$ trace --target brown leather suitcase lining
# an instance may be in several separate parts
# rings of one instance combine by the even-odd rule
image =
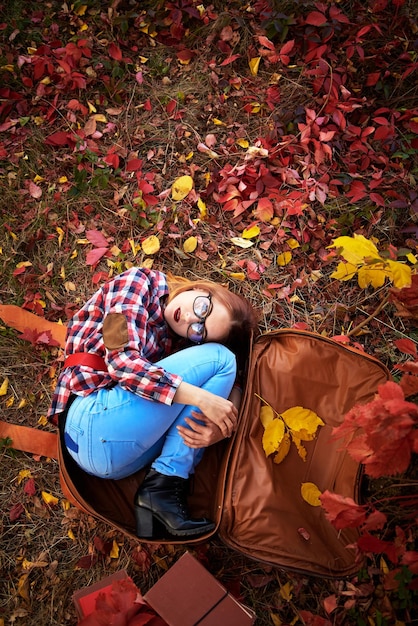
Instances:
[[[242,425],[234,445],[229,468],[220,534],[227,544],[258,559],[296,570],[307,571],[324,576],[345,576],[357,570],[353,552],[345,547],[356,539],[357,533],[352,529],[337,532],[326,519],[322,508],[310,506],[302,499],[300,491],[302,482],[314,482],[321,491],[327,490],[356,499],[359,481],[359,466],[341,447],[341,442],[330,441],[332,427],[341,423],[343,415],[355,404],[366,402],[372,398],[378,386],[388,380],[388,371],[381,363],[367,356],[354,352],[327,339],[305,333],[280,332],[260,337],[254,348],[251,372],[241,419]],[[272,457],[266,458],[261,443],[263,428],[259,418],[261,403],[255,394],[259,395],[280,412],[298,404],[315,411],[327,425],[320,428],[315,439],[305,443],[308,453],[305,463],[298,455],[294,446],[281,464],[274,464]],[[304,530],[310,535],[308,540],[303,538]]]

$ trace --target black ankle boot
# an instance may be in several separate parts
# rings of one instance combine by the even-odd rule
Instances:
[[[186,498],[187,480],[174,476],[168,476],[151,469],[135,495],[135,511],[138,537],[149,538],[153,537],[153,523],[155,519],[163,524],[167,532],[176,536],[192,536],[212,531],[215,526],[214,523],[204,518],[196,519],[191,519],[187,509]]]

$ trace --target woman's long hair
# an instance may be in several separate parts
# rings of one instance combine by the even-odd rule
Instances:
[[[255,310],[248,300],[242,296],[234,293],[224,286],[212,281],[204,280],[191,280],[178,276],[168,274],[167,278],[169,289],[169,301],[179,294],[194,289],[208,292],[230,312],[231,325],[228,333],[221,343],[228,347],[237,356],[238,369],[243,371],[249,354],[251,344],[253,337],[257,335],[258,329],[258,317]]]

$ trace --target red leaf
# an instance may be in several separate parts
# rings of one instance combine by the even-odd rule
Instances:
[[[288,55],[292,49],[293,49],[295,44],[295,40],[289,40],[281,47],[280,51],[280,55]]]
[[[269,49],[273,51],[275,51],[275,47],[274,43],[270,41],[267,37],[263,36],[259,36],[258,39],[260,44]]]
[[[387,517],[383,512],[375,510],[368,516],[365,522],[362,527],[362,530],[375,530],[382,529],[386,525],[387,521]]]
[[[325,24],[327,22],[327,18],[324,14],[317,11],[312,11],[312,12],[308,14],[305,20],[305,23],[308,24],[318,26]]]
[[[172,99],[167,103],[166,108],[166,110],[168,114],[172,114],[176,108],[177,104],[176,100]]]
[[[86,264],[88,265],[95,266],[104,255],[108,252],[108,248],[106,247],[107,248],[101,247],[103,248],[95,248],[86,254]]]
[[[353,181],[351,185],[349,190],[346,195],[354,202],[358,201],[366,197],[367,191],[365,185],[360,181]]]
[[[418,376],[410,375],[411,374],[406,374],[401,377],[400,383],[399,383],[406,397],[410,397],[415,396],[418,392]]]
[[[110,57],[117,61],[121,61],[123,57],[122,53],[119,47],[113,42],[109,44],[108,51]]]
[[[91,554],[92,555],[87,555],[80,558],[75,567],[79,569],[85,569],[85,570],[89,569],[97,563],[98,559],[97,555]]]
[[[418,574],[418,552],[416,551],[407,551],[402,557],[402,561],[401,559],[402,564],[406,565],[412,573],[417,574]]]
[[[119,156],[115,153],[108,153],[103,159],[104,162],[111,167],[115,169],[119,168],[119,160],[120,162]]]
[[[136,171],[142,168],[143,162],[141,159],[133,158],[128,161],[126,165],[126,171],[131,172]]]
[[[374,193],[370,193],[370,199],[378,206],[385,206],[385,204],[386,204],[384,199],[380,194]]]
[[[94,246],[98,248],[107,247],[109,245],[107,240],[101,232],[96,230],[90,230],[86,231],[86,237]]]
[[[332,622],[320,616],[312,614],[311,611],[303,610],[298,611],[301,620],[302,618],[304,626],[332,626]]]
[[[30,196],[36,199],[37,199],[41,198],[42,194],[42,190],[40,186],[36,185],[33,181],[30,181],[29,186],[29,190]]]
[[[397,348],[402,352],[410,355],[417,356],[417,346],[415,342],[408,338],[404,338],[404,339],[395,340],[394,343]]]
[[[338,605],[337,598],[335,594],[332,594],[324,599],[323,602],[324,607],[325,611],[329,614],[333,612],[337,607]]]
[[[242,56],[240,54],[236,54],[234,55],[233,55],[224,60],[220,65],[221,66],[225,66],[233,62]]]
[[[367,534],[362,536],[357,540],[357,544],[360,549],[364,552],[369,552],[377,554],[385,553],[392,562],[393,563],[397,563],[397,556],[396,549],[393,543],[386,541],[381,540],[371,535]]]
[[[11,522],[15,521],[21,517],[21,516],[24,512],[24,508],[22,504],[21,503],[17,503],[11,507],[9,514],[9,518]]]
[[[104,541],[101,537],[97,536],[95,536],[93,542],[95,547],[97,551],[101,553],[106,555],[110,554],[111,549],[113,544],[112,541]]]
[[[259,199],[257,205],[256,209],[254,211],[254,216],[262,221],[267,222],[273,218],[274,214],[274,209],[272,203],[269,199],[264,197]]]
[[[195,54],[192,50],[188,49],[184,49],[179,51],[176,55],[178,59],[184,63],[187,63],[191,61],[191,60],[195,55]]]
[[[336,529],[340,529],[359,526],[366,520],[366,513],[364,508],[356,503],[353,499],[336,494],[334,494],[326,490],[320,497],[322,507],[323,507],[326,512],[326,517]]]
[[[69,134],[63,131],[58,131],[50,135],[45,139],[45,143],[48,145],[57,146],[63,146],[69,143],[68,135]]]
[[[23,489],[24,493],[30,496],[34,496],[36,492],[35,480],[33,478],[29,478],[26,482]]]

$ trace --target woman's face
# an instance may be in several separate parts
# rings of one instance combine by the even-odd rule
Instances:
[[[184,338],[189,337],[192,341],[203,332],[203,342],[221,342],[228,334],[231,322],[230,314],[227,308],[213,296],[209,297],[208,291],[196,290],[192,289],[181,293],[176,296],[167,304],[164,314],[166,322],[175,333]],[[200,341],[194,341],[196,344]]]

